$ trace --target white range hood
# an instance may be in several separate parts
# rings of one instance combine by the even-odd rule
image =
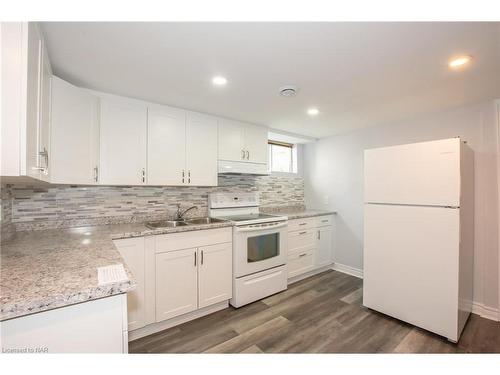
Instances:
[[[242,162],[234,161],[218,160],[218,174],[238,174],[261,175],[269,175],[268,166],[266,163],[260,163]]]

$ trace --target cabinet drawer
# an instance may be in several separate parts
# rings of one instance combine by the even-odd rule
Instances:
[[[293,254],[289,254],[287,263],[288,273],[288,278],[294,277],[314,269],[314,247],[306,250],[300,251]]]
[[[329,226],[333,225],[333,216],[321,216],[316,218],[316,227]]]
[[[308,230],[296,231],[288,233],[288,251],[289,253],[293,252],[297,249],[301,249],[301,248],[314,246],[315,243],[317,230],[315,229],[310,229]]]
[[[316,218],[305,218],[303,219],[299,219],[289,220],[288,225],[288,231],[290,232],[299,230],[303,230],[315,227],[316,225]]]
[[[195,248],[207,245],[222,243],[232,242],[232,230],[231,226],[226,228],[223,228],[204,230],[191,231],[160,235],[154,236],[155,240],[155,252],[160,253],[190,248]]]

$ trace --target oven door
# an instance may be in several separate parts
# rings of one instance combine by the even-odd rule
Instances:
[[[262,227],[255,225],[238,226],[234,227],[234,271],[235,277],[240,277],[285,264],[286,258],[287,222],[266,223],[266,226]]]

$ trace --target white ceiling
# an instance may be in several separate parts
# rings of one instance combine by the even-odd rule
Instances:
[[[396,121],[424,113],[475,102],[500,96],[500,23],[49,23],[43,24],[54,72],[75,84],[94,89],[237,119],[309,136],[322,137],[364,127]],[[451,55],[464,54],[474,55],[473,64],[462,71],[450,71],[446,65]],[[301,88],[296,98],[283,98],[278,95],[278,87],[293,83]],[[229,81],[226,87],[213,87],[210,79],[215,75],[224,75]],[[317,106],[321,112],[315,119],[308,116],[305,110],[311,106]]]

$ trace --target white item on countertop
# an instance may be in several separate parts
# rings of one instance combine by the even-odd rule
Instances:
[[[98,285],[104,285],[112,283],[127,281],[128,277],[126,273],[122,264],[113,265],[101,267],[97,267],[98,275]]]

